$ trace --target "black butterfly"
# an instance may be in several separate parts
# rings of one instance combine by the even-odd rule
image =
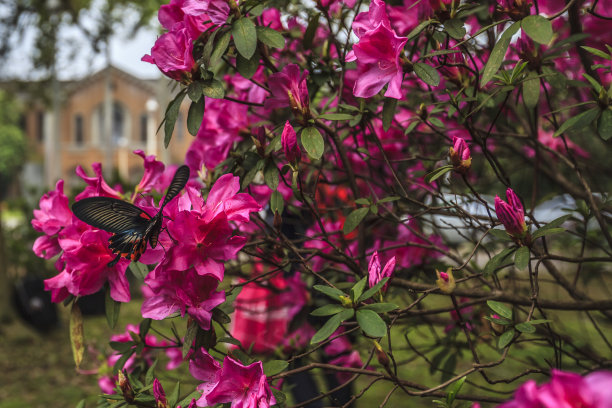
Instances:
[[[72,207],[73,213],[81,220],[94,227],[112,233],[109,242],[109,248],[118,256],[112,261],[107,266],[114,266],[122,256],[133,261],[137,261],[145,250],[148,241],[154,249],[157,244],[162,225],[163,209],[185,186],[189,178],[190,172],[188,167],[184,165],[177,169],[158,212],[153,217],[143,210],[125,201],[109,197],[91,197],[75,202]]]

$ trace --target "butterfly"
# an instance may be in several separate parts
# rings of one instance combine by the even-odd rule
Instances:
[[[156,215],[152,216],[145,211],[130,203],[110,197],[90,197],[75,202],[72,206],[73,213],[82,221],[96,228],[112,233],[109,239],[109,248],[117,255],[115,259],[108,263],[109,267],[113,266],[123,257],[132,261],[137,261],[146,249],[148,241],[152,248],[156,247],[161,230],[163,215],[163,209],[185,186],[189,178],[190,172],[188,166],[183,165],[176,170],[165,197]]]

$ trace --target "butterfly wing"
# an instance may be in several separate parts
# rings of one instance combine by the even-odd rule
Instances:
[[[190,171],[188,166],[184,165],[178,168],[168,188],[166,195],[162,204],[159,211],[161,212],[167,203],[171,201],[185,186],[188,180],[190,175]]]
[[[96,228],[104,230],[116,234],[125,232],[133,229],[145,231],[148,224],[152,217],[147,213],[141,209],[131,204],[124,201],[109,197],[89,197],[76,202],[72,205],[72,210],[75,215],[84,222]]]
[[[127,202],[109,197],[91,197],[75,202],[72,207],[73,213],[80,219],[93,227],[113,233],[113,235],[109,240],[109,248],[120,256],[136,261],[146,249],[147,237],[150,231],[155,229],[157,222],[162,221],[158,217],[154,219],[143,210]]]

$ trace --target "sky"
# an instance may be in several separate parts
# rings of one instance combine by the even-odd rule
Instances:
[[[135,37],[130,37],[127,27],[116,26],[110,45],[111,64],[139,78],[147,79],[158,78],[160,74],[159,70],[152,64],[141,61],[142,56],[149,53],[158,35],[158,31],[154,28],[142,28]],[[78,27],[65,27],[60,30],[58,46],[58,75],[61,80],[75,80],[93,74],[106,66],[106,59],[103,52],[96,55]],[[12,38],[13,50],[0,65],[0,79],[30,79],[35,80],[42,77],[43,73],[35,68],[31,59],[34,49],[34,29],[26,30],[25,36]],[[82,13],[80,17],[82,24],[88,27],[93,27],[100,13],[92,6],[93,11],[87,14]],[[136,19],[136,14],[127,10],[122,17],[127,26]]]

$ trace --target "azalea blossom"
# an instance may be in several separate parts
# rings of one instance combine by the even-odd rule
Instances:
[[[285,156],[289,162],[294,164],[300,161],[301,151],[297,142],[297,136],[291,124],[287,121],[283,130],[281,137],[281,142]]]
[[[353,50],[348,54],[346,60],[351,61],[357,60],[359,75],[355,83],[353,91],[354,95],[358,97],[368,98],[377,94],[385,85],[390,84],[384,96],[398,99],[402,99],[401,87],[403,76],[403,67],[401,61],[401,54],[408,38],[398,36],[390,26],[384,3],[380,0],[372,2],[369,12],[360,13],[361,18],[357,18],[353,26],[353,30],[359,38],[359,42],[353,46]]]
[[[144,318],[151,318],[157,320],[161,320],[176,312],[180,312],[181,316],[188,314],[205,330],[210,329],[210,323],[213,309],[225,301],[225,292],[216,290],[219,283],[215,277],[208,275],[200,276],[193,267],[186,270],[172,270],[164,267],[163,262],[145,277],[145,283],[151,290],[142,305],[141,313]]]
[[[177,23],[172,30],[161,35],[157,40],[151,50],[151,54],[144,55],[142,61],[154,64],[166,75],[171,78],[180,81],[194,68],[195,62],[193,58],[193,39],[186,26],[179,27],[181,23]]]
[[[368,270],[368,279],[369,287],[373,287],[385,277],[391,277],[396,264],[396,258],[392,257],[385,265],[381,271],[381,265],[378,253],[379,252],[375,251],[372,256],[369,263]],[[388,287],[388,281],[383,287],[383,292]]]
[[[190,371],[193,377],[204,382],[196,388],[203,393],[196,406],[205,407],[220,403],[231,403],[231,408],[267,408],[277,403],[267,383],[266,377],[263,373],[263,366],[260,360],[246,366],[229,356],[224,357],[223,367],[202,347],[195,354],[190,363]]]
[[[304,70],[300,75],[300,67],[295,64],[291,64],[284,67],[282,71],[270,75],[268,82],[272,96],[264,102],[265,109],[272,109],[286,107],[290,107],[297,116],[308,118],[310,114],[309,105],[309,98],[307,84],[308,70]]]

